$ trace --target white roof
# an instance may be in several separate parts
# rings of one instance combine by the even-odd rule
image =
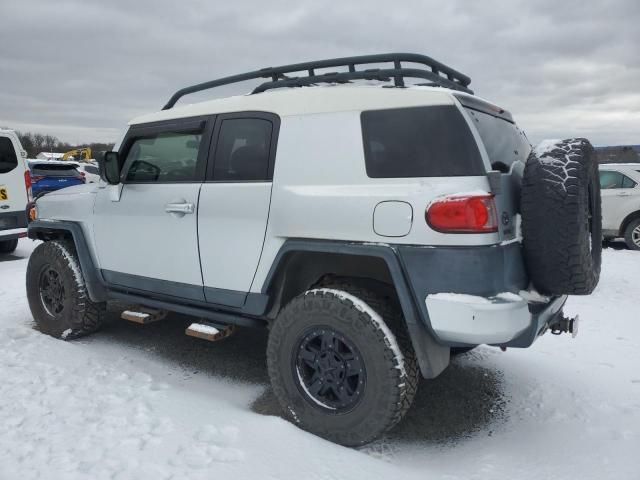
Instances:
[[[41,152],[40,152],[41,153],[37,154],[38,159],[43,159],[62,158],[64,154],[64,153]]]
[[[377,86],[323,86],[321,87],[284,88],[271,90],[261,93],[223,98],[175,107],[171,109],[141,116],[131,120],[130,125],[171,119],[230,112],[253,111],[271,112],[283,117],[287,116],[347,111],[358,111],[375,109],[396,108],[424,105],[453,105],[452,90],[436,87],[384,88]]]

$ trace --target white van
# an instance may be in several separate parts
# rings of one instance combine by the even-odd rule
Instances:
[[[26,153],[23,149],[15,132],[11,130],[0,129],[0,254],[5,254],[13,252],[17,246],[19,238],[26,236],[27,219],[26,208],[31,196],[30,191],[31,184],[30,175],[25,162]]]

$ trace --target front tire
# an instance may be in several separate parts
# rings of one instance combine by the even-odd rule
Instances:
[[[627,247],[632,250],[640,250],[640,219],[636,219],[629,223],[625,230],[624,236]]]
[[[62,241],[47,241],[37,247],[30,256],[26,276],[27,296],[30,308],[38,329],[43,333],[62,339],[73,339],[92,333],[100,328],[106,314],[106,303],[93,303],[88,295],[75,250],[70,242]]]
[[[268,370],[275,394],[287,416],[305,430],[334,442],[347,446],[358,446],[370,442],[397,424],[407,411],[415,394],[419,376],[415,355],[403,335],[395,336],[386,323],[397,329],[402,327],[398,313],[373,292],[355,288],[350,292],[329,288],[309,290],[292,300],[280,313],[270,332],[267,351]]]
[[[12,253],[16,250],[18,243],[18,239],[12,239],[14,240],[10,240],[0,241],[0,254],[8,254]]]

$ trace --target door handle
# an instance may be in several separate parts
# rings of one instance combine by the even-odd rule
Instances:
[[[619,191],[618,196],[630,196],[630,193],[628,192],[620,192]]]
[[[166,213],[175,213],[184,215],[185,214],[193,214],[195,210],[195,207],[193,203],[183,202],[185,203],[170,203],[166,204],[165,209]]]

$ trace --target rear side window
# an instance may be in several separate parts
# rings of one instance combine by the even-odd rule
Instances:
[[[86,166],[85,169],[86,172],[91,173],[89,174],[99,175],[99,170],[97,167],[93,166]]]
[[[201,140],[201,133],[161,133],[151,137],[135,139],[128,152],[125,163],[128,167],[126,175],[126,181],[136,183],[159,183],[195,181],[198,156]]]
[[[361,117],[366,169],[367,175],[372,178],[394,178],[456,176],[476,176],[486,174],[478,148],[469,128],[462,115],[455,106],[421,107],[368,111],[362,112]]]
[[[269,161],[272,131],[272,123],[267,120],[255,118],[237,118],[235,119],[226,119],[222,121],[216,146],[213,176],[213,181],[269,181]]]
[[[613,171],[600,171],[600,181],[601,189],[610,189],[629,188],[633,188],[636,186],[636,182],[619,172]]]
[[[13,144],[9,138],[5,137],[0,137],[0,174],[7,173],[17,167],[18,163],[16,153]]]
[[[508,172],[513,162],[518,161],[525,163],[531,151],[531,146],[525,134],[514,124],[505,119],[487,114],[470,108],[466,108],[478,131],[489,157],[492,168],[499,171]]]

